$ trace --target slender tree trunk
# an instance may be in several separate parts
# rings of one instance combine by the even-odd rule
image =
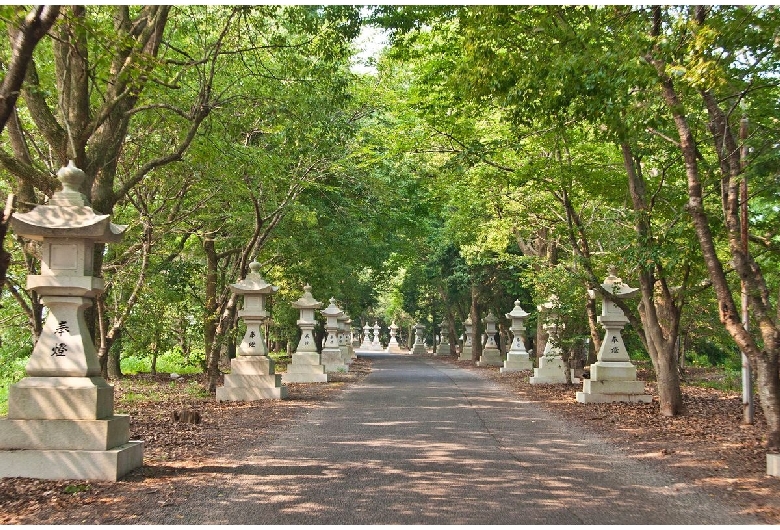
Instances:
[[[160,327],[155,326],[154,334],[154,338],[150,348],[151,349],[152,357],[150,371],[152,375],[157,375],[157,362],[159,354],[161,334]]]
[[[216,337],[216,323],[218,307],[217,294],[218,272],[218,259],[213,234],[207,234],[203,242],[203,247],[206,258],[205,289],[204,318],[204,346],[206,352],[210,352]]]
[[[586,364],[591,364],[597,362],[597,353],[601,347],[601,333],[597,319],[598,315],[597,308],[596,299],[588,296],[585,305],[591,339],[593,347],[588,349],[586,353]]]
[[[6,282],[7,270],[11,261],[11,253],[4,248],[5,239],[9,225],[10,220],[13,213],[14,195],[10,193],[7,198],[5,209],[0,220],[0,291],[1,291]]]
[[[661,416],[675,416],[682,412],[682,394],[680,384],[676,348],[681,312],[676,306],[672,294],[665,287],[664,278],[656,282],[655,271],[661,271],[661,264],[645,263],[640,270],[639,278],[641,299],[640,314],[644,344],[648,350],[656,373]],[[646,188],[639,164],[635,161],[630,146],[624,142],[621,147],[629,185],[629,189],[636,217],[635,224],[638,246],[649,246],[653,244],[650,220],[651,213],[646,200]],[[661,287],[656,290],[656,283]]]
[[[479,286],[475,284],[471,288],[471,302],[470,315],[472,322],[473,335],[472,346],[472,360],[475,362],[479,360],[482,354],[482,325],[479,314],[480,313],[479,298]]]

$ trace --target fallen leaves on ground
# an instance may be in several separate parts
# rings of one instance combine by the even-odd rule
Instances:
[[[679,479],[678,486],[696,485],[711,493],[725,494],[742,507],[742,513],[756,515],[769,524],[780,524],[780,478],[766,475],[766,424],[756,396],[754,425],[742,425],[742,393],[701,387],[684,383],[682,387],[684,414],[673,417],[661,417],[656,385],[651,370],[638,369],[638,379],[646,381],[646,393],[654,396],[650,404],[628,403],[583,404],[576,401],[576,392],[582,389],[582,384],[564,385],[547,384],[530,385],[531,371],[500,373],[497,367],[476,368],[469,361],[452,361],[459,366],[482,371],[494,381],[530,401],[537,402],[553,412],[609,439],[634,458],[660,464]],[[686,368],[686,378],[690,383],[718,377],[718,369]]]
[[[168,374],[151,375],[141,374],[114,381],[115,414],[131,414],[130,439],[144,441],[144,466],[128,474],[116,483],[78,480],[44,480],[25,478],[0,478],[0,524],[130,524],[150,505],[168,506],[176,503],[184,487],[195,487],[215,458],[228,456],[245,444],[251,444],[315,407],[320,406],[349,384],[362,379],[370,370],[370,360],[356,359],[350,366],[349,373],[331,373],[329,383],[288,383],[288,399],[247,402],[216,402],[213,395],[202,393],[205,379],[202,375],[180,377],[173,381]],[[180,409],[198,410],[202,421],[197,424],[173,422],[173,412]]]

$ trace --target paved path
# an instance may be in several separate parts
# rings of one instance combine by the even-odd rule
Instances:
[[[734,515],[736,510],[688,486],[675,484],[670,475],[624,456],[609,443],[546,415],[540,408],[509,395],[474,371],[464,370],[432,358],[375,354],[370,375],[325,407],[313,410],[266,446],[250,447],[242,462],[231,462],[229,471],[211,475],[219,480],[196,490],[174,507],[161,508],[161,513],[148,513],[148,521],[194,524],[757,524],[758,519]]]

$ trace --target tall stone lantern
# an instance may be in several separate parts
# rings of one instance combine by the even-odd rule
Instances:
[[[563,352],[559,345],[559,329],[560,325],[558,321],[560,303],[558,297],[554,294],[549,297],[547,302],[538,306],[538,310],[545,315],[544,329],[548,332],[548,339],[543,354],[538,360],[539,366],[534,369],[534,375],[528,380],[532,384],[566,383],[567,377],[565,364],[562,356]]]
[[[415,342],[413,346],[412,354],[417,354],[422,355],[427,354],[427,349],[424,338],[425,325],[419,323],[414,326],[415,334]]]
[[[653,397],[644,393],[645,386],[644,382],[636,380],[636,367],[631,363],[621,335],[622,329],[628,320],[622,310],[613,302],[605,298],[602,302],[602,312],[597,321],[607,330],[597,357],[597,362],[591,365],[590,378],[583,380],[583,390],[575,395],[580,403],[630,402],[650,403]],[[613,266],[609,274],[602,285],[604,289],[620,299],[629,299],[636,296],[638,289],[629,287],[616,274]],[[591,290],[590,295],[596,296]]]
[[[326,372],[348,371],[348,367],[344,362],[339,343],[339,325],[338,320],[344,313],[336,304],[335,298],[330,298],[328,307],[320,311],[326,318],[326,330],[327,334],[321,357]]]
[[[463,323],[465,329],[464,334],[465,337],[461,353],[458,360],[473,360],[473,324],[470,315]]]
[[[487,339],[481,356],[477,364],[479,366],[503,366],[503,360],[501,356],[501,352],[495,340],[497,318],[493,314],[491,310],[483,320],[484,324],[485,322]]]
[[[399,327],[393,321],[389,327],[389,334],[390,336],[388,345],[385,351],[388,353],[402,353],[403,351],[397,339],[397,334]]]
[[[370,335],[371,327],[367,322],[363,327],[363,340],[359,347],[360,350],[367,351],[371,351],[371,339]]]
[[[440,324],[440,331],[441,339],[437,349],[436,356],[446,356],[450,355],[449,332],[449,324],[445,316]]]
[[[310,285],[305,285],[303,296],[290,305],[300,311],[300,319],[296,322],[301,330],[301,337],[295,352],[292,356],[291,362],[287,368],[287,372],[282,375],[282,382],[287,383],[314,382],[328,382],[328,376],[321,362],[321,355],[318,353],[314,335],[314,328],[316,324],[314,311],[322,306],[322,302],[317,301],[312,294]]]
[[[525,347],[524,340],[524,332],[525,330],[524,321],[530,315],[520,307],[520,300],[515,300],[513,310],[505,315],[512,323],[510,329],[512,333],[513,337],[512,345],[507,353],[507,358],[503,366],[500,370],[501,373],[533,369],[533,363],[528,352]]]
[[[96,214],[83,194],[77,191],[86,175],[71,162],[56,173],[64,188],[55,193],[46,205],[37,206],[31,212],[14,214],[10,223],[16,234],[40,242],[41,252],[41,274],[27,277],[27,288],[37,292],[48,311],[44,327],[26,368],[27,377],[9,388],[7,419],[0,420],[0,476],[48,479],[78,479],[114,481],[143,464],[143,442],[129,440],[129,416],[113,414],[113,387],[101,377],[98,357],[85,320],[84,312],[104,289],[104,280],[93,275],[93,258],[96,245],[121,241],[126,227],[112,224],[109,215]]]
[[[268,352],[262,328],[264,321],[269,317],[266,308],[267,297],[278,290],[277,286],[270,285],[263,279],[259,272],[261,265],[253,261],[249,266],[250,270],[245,279],[229,286],[232,292],[238,295],[243,295],[243,309],[238,312],[238,316],[242,318],[246,325],[246,331],[237,351],[237,357],[231,360],[231,373],[224,376],[224,386],[216,388],[216,401],[254,401],[266,399],[283,399],[287,397],[287,387],[281,383],[282,375],[276,375],[274,361],[267,356]]]
[[[374,351],[382,351],[382,346],[380,340],[380,326],[376,320],[373,329],[373,339],[371,345],[371,349]]]

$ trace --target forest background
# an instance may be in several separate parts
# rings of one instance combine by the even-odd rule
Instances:
[[[396,322],[408,338],[412,324],[424,323],[430,344],[442,321],[448,321],[454,346],[469,315],[478,327],[489,310],[500,317],[499,331],[504,338],[509,324],[503,317],[517,299],[529,313],[527,346],[539,354],[547,340],[536,308],[554,294],[559,298],[565,355],[593,362],[600,340],[596,303],[587,290],[611,297],[600,286],[610,266],[641,295],[632,302],[617,300],[632,322],[624,337],[633,358],[652,360],[663,416],[681,414],[680,362],[721,366],[731,374],[739,371],[743,351],[755,376],[770,449],[780,447],[779,296],[778,74],[780,13],[773,7],[736,6],[608,7],[520,6],[177,6],[62,6],[48,33],[37,44],[0,142],[0,189],[24,212],[45,201],[59,186],[54,173],[71,159],[88,175],[82,190],[96,210],[129,227],[123,242],[98,249],[95,269],[108,285],[87,316],[106,378],[142,371],[206,372],[210,392],[243,331],[235,313],[239,302],[227,287],[247,274],[249,261],[258,260],[266,280],[280,287],[273,299],[267,337],[274,350],[286,352],[297,343],[296,311],[290,306],[308,282],[321,302],[333,296],[358,326]],[[20,378],[46,313],[36,294],[25,289],[25,276],[39,272],[36,244],[8,234],[3,246],[11,255],[0,301],[0,404],[9,385]],[[368,23],[388,30],[389,46],[367,72],[354,68],[355,40]],[[2,6],[9,37],[0,53],[3,65],[12,65],[30,7]]]

